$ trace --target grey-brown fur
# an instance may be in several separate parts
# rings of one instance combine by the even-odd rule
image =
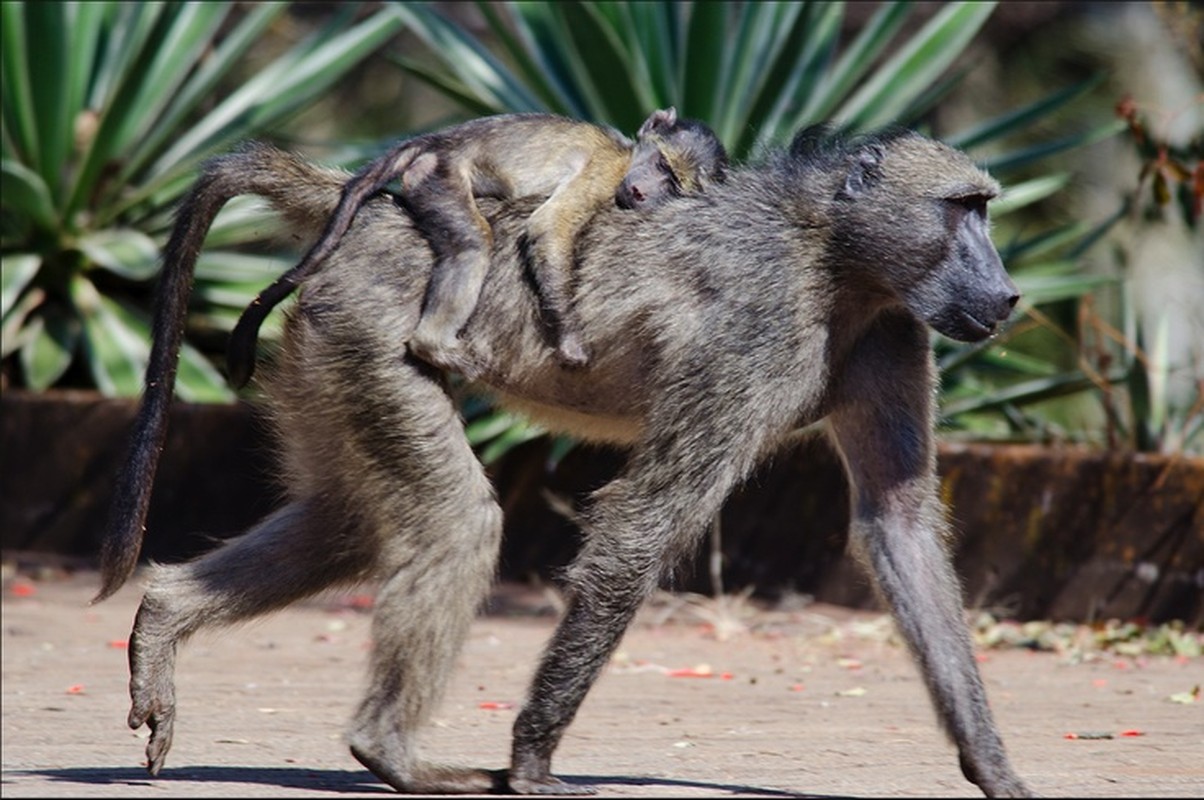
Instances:
[[[488,266],[492,232],[473,198],[539,197],[545,201],[529,216],[525,238],[531,272],[559,358],[568,366],[583,366],[589,359],[572,306],[571,269],[576,236],[600,207],[616,203],[625,208],[647,209],[683,193],[699,193],[723,179],[727,163],[726,151],[713,132],[699,122],[678,119],[675,108],[654,111],[641,126],[634,143],[613,129],[549,114],[513,114],[485,117],[402,141],[363,168],[345,185],[339,203],[321,236],[301,262],[260,295],[241,317],[229,342],[230,379],[239,387],[253,374],[257,331],[265,315],[336,248],[363,203],[394,180],[400,180],[399,200],[418,223],[435,256],[418,325],[409,338],[409,349],[431,364],[473,376],[478,368],[477,359],[458,337],[476,305]]]
[[[177,645],[197,629],[253,616],[334,584],[371,574],[385,580],[375,610],[370,682],[350,733],[352,750],[377,776],[400,791],[581,792],[551,775],[551,754],[639,605],[698,540],[729,492],[799,427],[823,419],[847,466],[853,488],[852,533],[921,668],[940,720],[958,748],[963,773],[989,796],[1022,796],[1028,790],[1011,768],[990,713],[962,615],[959,588],[944,546],[947,529],[938,495],[932,430],[935,377],[925,322],[958,339],[979,340],[1009,314],[1017,295],[986,235],[985,204],[998,187],[958,152],[910,133],[845,146],[805,131],[789,151],[732,172],[722,187],[636,215],[603,209],[578,241],[577,310],[594,357],[585,370],[565,370],[541,341],[538,300],[524,282],[520,240],[532,202],[481,203],[494,234],[491,267],[463,337],[482,357],[481,384],[552,427],[631,447],[623,474],[590,496],[584,515],[585,545],[567,575],[569,606],[545,653],[515,727],[509,772],[426,767],[414,753],[413,735],[430,713],[492,575],[501,514],[439,377],[406,354],[404,343],[418,322],[431,253],[405,213],[383,196],[370,201],[325,267],[311,277],[289,318],[278,366],[266,384],[281,436],[290,502],[248,534],[189,564],[156,568],[131,637],[131,725],[150,723],[149,768],[157,773],[170,743],[173,717],[172,662]],[[315,169],[288,194],[266,192],[291,220],[312,219],[335,205],[341,176]],[[137,553],[140,517],[117,523],[105,563],[105,594],[120,584]],[[297,161],[264,149],[248,151],[269,172],[296,170]],[[136,442],[144,450],[163,420],[142,416]],[[246,169],[246,153],[213,163],[208,174]],[[150,489],[127,481],[127,495]]]

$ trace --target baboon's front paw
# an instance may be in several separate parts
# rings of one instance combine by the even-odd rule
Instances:
[[[997,798],[1031,798],[1040,796],[1027,787],[1020,779],[1014,777],[991,785],[981,786],[986,796]]]

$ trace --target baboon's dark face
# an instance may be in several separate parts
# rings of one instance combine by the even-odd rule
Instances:
[[[689,120],[677,121],[667,124],[655,116],[641,128],[632,156],[631,165],[615,193],[616,204],[623,209],[651,209],[672,198],[704,192],[706,188],[724,180],[728,163],[727,154],[722,144],[709,128]]]
[[[938,332],[955,340],[971,342],[987,338],[1007,319],[1019,297],[1019,291],[1008,276],[989,235],[987,205],[999,193],[998,185],[960,152],[921,137],[906,137],[860,151],[837,201],[842,204],[836,224],[837,234],[860,263],[881,265],[872,278],[886,283],[886,288]]]

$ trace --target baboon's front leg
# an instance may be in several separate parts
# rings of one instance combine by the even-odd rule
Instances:
[[[515,722],[509,788],[522,794],[591,793],[591,788],[566,784],[551,774],[551,756],[591,686],[607,662],[640,605],[667,571],[692,550],[733,486],[748,474],[764,441],[775,434],[777,421],[770,419],[781,407],[768,404],[732,402],[717,380],[708,387],[726,402],[685,389],[675,412],[653,415],[647,426],[654,432],[634,455],[624,475],[593,495],[587,517],[586,544],[568,574],[569,604],[533,680],[529,698]],[[698,414],[699,405],[712,413]]]
[[[832,416],[832,432],[845,457],[853,490],[851,538],[871,569],[880,590],[920,668],[942,724],[958,748],[963,774],[991,797],[1029,796],[1029,791],[1011,767],[988,705],[964,616],[959,584],[944,544],[946,525],[939,499],[931,418],[932,378],[925,332],[918,324],[904,323],[872,330],[859,356],[853,358],[842,386],[841,408]]]

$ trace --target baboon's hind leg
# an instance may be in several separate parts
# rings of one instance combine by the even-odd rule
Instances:
[[[333,548],[337,553],[329,558],[316,559],[313,553],[331,550],[332,531],[320,522],[324,515],[307,503],[295,502],[275,512],[245,533],[192,563],[157,567],[138,611],[129,644],[131,710],[127,721],[132,729],[147,724],[152,731],[146,749],[148,770],[153,776],[159,774],[172,743],[175,716],[174,667],[177,647],[200,628],[226,625],[275,610],[336,583],[356,577],[370,562],[370,554],[349,548]]]
[[[478,793],[492,791],[502,780],[487,770],[431,764],[419,758],[415,745],[417,731],[428,721],[445,689],[470,626],[492,583],[501,537],[501,513],[488,478],[465,437],[459,413],[439,380],[412,358],[403,356],[389,325],[361,329],[348,336],[339,324],[324,320],[324,299],[309,295],[314,307],[297,314],[294,341],[304,348],[305,360],[286,358],[288,395],[281,395],[287,427],[321,432],[323,442],[339,442],[337,449],[315,441],[309,451],[325,459],[306,472],[339,477],[342,503],[374,545],[374,573],[382,580],[375,600],[368,686],[348,732],[351,753],[380,779],[402,793]],[[356,325],[365,317],[361,309],[348,323]]]

